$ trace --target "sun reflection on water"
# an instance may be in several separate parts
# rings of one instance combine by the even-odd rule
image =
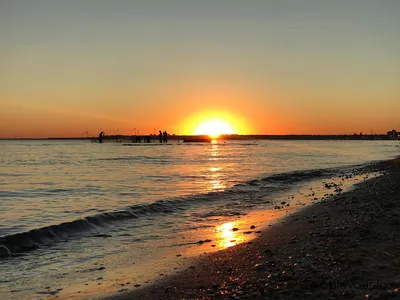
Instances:
[[[225,186],[221,181],[217,179],[218,180],[211,180],[210,183],[213,191],[223,190],[225,187]]]
[[[219,172],[223,169],[220,167],[218,167],[214,166],[216,167],[211,167],[207,170],[212,173],[209,176],[209,191],[219,191],[225,189],[226,187],[225,183],[221,180],[221,173]],[[211,154],[210,152],[211,157],[210,160],[218,160],[218,146],[217,144],[213,144],[211,150]]]
[[[219,160],[218,149],[219,151],[218,146],[218,144],[212,144],[211,149],[211,155],[210,160]]]
[[[217,171],[220,171],[222,169],[217,167],[213,167],[208,170],[211,172],[210,179],[209,184],[210,182],[210,189],[211,191],[215,191],[222,190],[226,188],[226,186],[220,179],[220,173]]]

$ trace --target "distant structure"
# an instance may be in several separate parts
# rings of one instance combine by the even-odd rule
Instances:
[[[187,136],[183,137],[183,142],[186,143],[211,143],[212,140],[213,139],[206,135],[202,135],[200,136]]]
[[[103,130],[101,133],[100,131],[99,138],[99,143],[103,143],[103,133],[104,135]]]
[[[388,135],[389,139],[393,139],[394,140],[399,138],[399,132],[398,132],[394,129],[392,130],[387,132],[387,137]]]

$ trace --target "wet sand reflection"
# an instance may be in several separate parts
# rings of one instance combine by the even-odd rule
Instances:
[[[238,233],[240,232],[237,222],[233,221],[235,222],[230,222],[222,224],[216,227],[216,238],[218,241],[218,245],[217,243],[218,248],[222,249],[230,247],[243,242],[247,240],[243,234],[244,233]]]

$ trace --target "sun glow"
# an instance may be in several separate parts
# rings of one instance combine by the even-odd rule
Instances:
[[[251,130],[247,123],[242,119],[238,113],[224,111],[221,109],[216,108],[211,110],[205,111],[200,111],[186,117],[182,122],[181,128],[184,128],[183,134],[190,135],[208,135],[213,139],[217,139],[220,135],[229,134],[248,134]]]
[[[215,119],[217,120],[208,120],[203,123],[197,128],[196,133],[196,134],[201,135],[207,135],[211,137],[212,138],[216,138],[223,134],[232,134],[233,132],[232,126],[227,122],[226,121]]]

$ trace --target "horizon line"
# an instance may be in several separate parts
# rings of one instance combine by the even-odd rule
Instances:
[[[355,138],[359,139],[363,137],[371,137],[369,138],[377,137],[384,138],[382,137],[390,138],[389,131],[387,134],[383,133],[365,134],[361,133],[339,134],[296,134],[298,133],[290,134],[221,134],[219,137],[211,139],[232,140],[245,138],[252,139],[250,138],[259,139],[275,139],[294,138],[292,139],[301,138],[337,138]],[[90,140],[99,138],[96,136],[73,136],[71,137],[4,137],[0,137],[0,140]],[[139,137],[155,137],[159,138],[157,134],[152,134],[144,135],[146,134],[134,135],[121,135],[113,134],[111,135],[106,135],[105,138],[118,139],[129,139],[136,136]],[[169,138],[175,140],[180,138],[191,137],[210,137],[205,134],[201,135],[195,134],[190,135],[186,135],[168,134]]]

